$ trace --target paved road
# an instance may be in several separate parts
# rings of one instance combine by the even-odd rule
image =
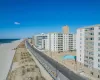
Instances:
[[[54,60],[47,56],[43,53],[39,51],[34,47],[31,46],[28,42],[27,40],[26,42],[26,46],[29,50],[37,59],[41,64],[49,73],[54,79],[55,80],[86,80],[86,79],[76,74],[64,66],[60,64]]]

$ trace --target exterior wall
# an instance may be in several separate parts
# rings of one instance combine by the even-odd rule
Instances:
[[[95,68],[100,70],[100,25],[94,28],[94,58],[95,56],[94,61],[94,68]]]
[[[85,34],[84,33],[84,29],[82,28],[78,29],[77,28],[76,41],[76,49],[77,61],[83,63],[84,65],[84,38]]]
[[[49,34],[47,34],[46,45],[45,50],[50,51],[51,51],[51,35]]]
[[[42,49],[42,39],[47,39],[47,35],[42,33],[43,34],[35,35],[34,38],[35,46],[40,49]]]
[[[76,50],[76,34],[73,34],[73,50]]]
[[[42,39],[42,49],[45,49],[46,45],[46,39]]]
[[[76,48],[76,36],[74,34],[70,34],[56,33],[48,33],[47,36],[48,34],[47,39],[47,43],[46,41],[47,45],[46,50],[48,50],[54,52],[63,52],[71,50],[75,50]]]
[[[69,50],[69,45],[68,47],[69,43],[69,38],[68,40],[69,36],[68,34],[63,34],[63,50],[64,52]]]
[[[73,43],[74,45],[73,40],[73,34],[68,34],[68,50],[71,51],[69,50],[74,50],[74,49],[73,46],[74,48]]]
[[[85,32],[86,36],[84,37],[86,38],[85,43],[85,61],[84,59],[85,63],[85,67],[86,66],[92,70],[94,68],[99,69],[100,71],[100,65],[99,67],[100,64],[100,60],[99,62],[100,56],[98,56],[100,52],[100,40],[98,40],[100,35],[99,33],[100,31],[98,26],[91,26],[93,27],[85,28],[86,31]]]
[[[77,46],[76,44],[77,54],[77,61],[83,64],[84,66],[84,72],[88,73],[90,76],[93,76],[97,78],[100,78],[100,25],[94,25],[92,26],[91,26],[83,28],[77,29],[77,38],[76,36],[77,40],[76,42]],[[84,42],[82,43],[80,45],[80,42]]]

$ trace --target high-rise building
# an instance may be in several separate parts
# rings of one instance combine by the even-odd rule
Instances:
[[[84,66],[84,71],[86,68],[86,71],[90,71],[87,73],[91,73],[90,74],[99,78],[100,78],[100,25],[95,25],[87,27],[77,29],[76,45],[77,55],[77,61],[83,64]]]
[[[82,28],[79,28],[78,30],[77,28],[76,41],[76,49],[77,57],[77,61],[84,64],[84,52],[85,54],[84,50],[85,46],[84,48],[85,41],[84,43],[85,39],[85,34],[84,30],[86,29]]]
[[[34,43],[37,48],[41,49],[45,46],[43,46],[44,45],[43,42],[44,42],[43,39],[47,39],[47,34],[44,34],[44,33],[38,35],[34,35]],[[43,44],[43,45],[42,44]]]
[[[72,50],[76,50],[76,35],[74,34],[70,34],[56,33],[49,33],[48,32],[46,41],[47,47],[46,45],[46,50],[53,52],[63,52]]]
[[[62,29],[64,34],[68,34],[69,32],[69,27],[68,26],[64,26]]]

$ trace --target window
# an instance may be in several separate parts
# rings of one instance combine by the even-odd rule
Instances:
[[[98,79],[100,77],[98,74]]]
[[[84,64],[85,67],[88,67],[88,65]]]
[[[100,43],[98,43],[98,46],[100,46]]]
[[[88,56],[85,56],[85,58],[88,58]]]
[[[93,72],[90,73],[93,75]]]
[[[94,40],[94,38],[90,38],[90,40]]]
[[[100,25],[98,28],[100,29]]]
[[[100,62],[100,59],[98,59],[98,62]]]
[[[98,51],[100,51],[100,48],[98,48]]]
[[[94,35],[94,33],[90,33],[90,35]]]
[[[90,28],[90,30],[94,30],[94,28]]]
[[[100,40],[100,37],[98,37],[98,40]]]
[[[100,57],[100,54],[98,54],[98,57]]]
[[[100,68],[100,64],[98,64],[99,69]]]
[[[97,34],[100,35],[100,32]]]
[[[88,40],[88,38],[85,39]]]

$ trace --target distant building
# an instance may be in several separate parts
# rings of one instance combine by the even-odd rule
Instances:
[[[70,34],[56,33],[48,33],[47,35],[46,44],[46,48],[45,49],[52,52],[63,52],[72,50],[76,50],[76,35],[74,34]]]
[[[69,27],[68,26],[64,26],[62,29],[64,34],[68,34],[69,32]]]
[[[77,61],[83,64],[84,66],[84,68],[85,72],[89,73],[94,76],[98,78],[100,78],[100,25],[94,25],[90,26],[82,28],[77,29],[77,35],[76,39],[77,37],[76,42],[77,46],[76,44],[77,54]]]
[[[42,43],[43,45],[43,39],[47,39],[47,34],[41,33],[43,34],[35,35],[34,36],[34,43],[37,48],[42,49],[43,47]]]

